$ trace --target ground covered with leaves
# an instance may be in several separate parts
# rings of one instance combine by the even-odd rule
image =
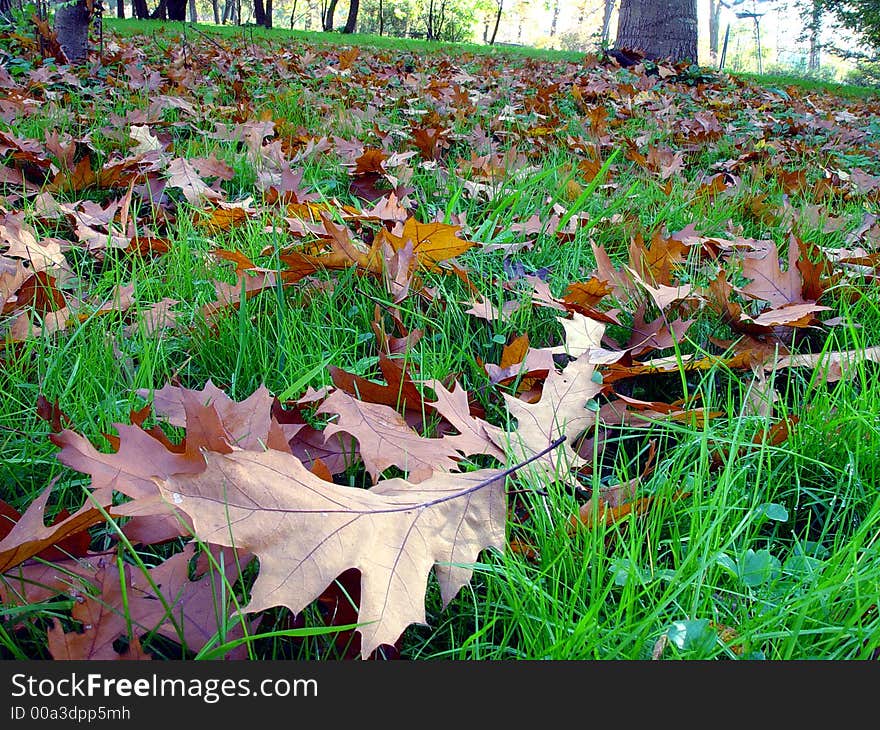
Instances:
[[[868,658],[880,647],[880,569],[879,298],[880,101],[794,85],[763,86],[692,67],[642,63],[627,68],[592,56],[546,58],[407,43],[389,47],[319,42],[282,32],[254,34],[147,23],[120,23],[87,64],[73,69],[41,58],[26,34],[4,40],[0,89],[0,655],[21,658],[460,658]]]

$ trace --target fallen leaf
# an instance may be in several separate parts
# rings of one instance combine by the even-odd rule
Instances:
[[[205,472],[192,477],[178,476],[156,482],[165,498],[191,516],[196,534],[205,542],[235,547],[257,556],[261,567],[244,614],[284,605],[297,614],[318,597],[333,580],[351,567],[361,571],[359,623],[364,658],[381,644],[393,644],[409,624],[426,622],[424,603],[427,577],[432,567],[438,580],[444,608],[469,580],[473,569],[468,567],[486,547],[504,550],[506,513],[502,472],[483,470],[462,474],[436,474],[417,486],[400,479],[386,480],[367,490],[329,484],[312,474],[293,456],[275,451],[262,452],[236,451],[226,455],[210,454]]]

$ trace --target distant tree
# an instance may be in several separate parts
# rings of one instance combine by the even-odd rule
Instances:
[[[347,34],[354,33],[356,29],[358,16],[360,5],[360,0],[350,0],[349,10],[346,22],[342,32]],[[381,6],[380,8],[380,14],[381,12]]]
[[[709,49],[710,57],[713,63],[717,62],[719,50],[720,24],[721,8],[727,4],[720,0],[709,0],[709,12],[708,16],[709,24]]]
[[[430,40],[439,40],[455,42],[469,39],[478,12],[483,12],[487,7],[485,3],[472,0],[418,0],[417,4],[419,17],[425,29],[426,38]]]
[[[616,50],[638,50],[651,59],[670,59],[675,62],[688,59],[696,63],[698,30],[696,0],[621,0],[615,46]]]
[[[491,36],[488,41],[490,45],[494,45],[497,35],[503,11],[504,4],[504,0],[494,0],[497,7],[495,15],[494,26]]]
[[[806,25],[809,41],[808,71],[813,72],[818,72],[821,65],[821,42],[820,38],[822,29],[823,9],[820,0],[810,0],[806,9]]]
[[[552,10],[552,14],[551,25],[549,33],[550,37],[556,36],[559,15],[560,11],[560,0],[551,0],[553,1],[549,4],[544,5],[548,10]]]
[[[266,0],[266,4],[264,4],[264,0],[254,0],[254,19],[256,24],[262,26],[269,28],[272,28],[271,7],[271,0]]]
[[[869,54],[860,54],[852,49],[834,48],[838,52],[845,56],[870,56],[876,59],[880,56],[880,0],[815,0],[820,10],[824,11],[846,29],[850,31],[870,50]]]
[[[335,10],[339,0],[321,0],[321,22],[322,30],[328,32],[333,31]]]

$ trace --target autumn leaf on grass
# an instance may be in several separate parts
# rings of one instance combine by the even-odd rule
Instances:
[[[233,440],[213,405],[205,405],[200,399],[198,393],[182,389],[180,395],[186,415],[186,438],[179,444],[172,447],[160,432],[150,432],[137,425],[113,423],[119,437],[107,437],[116,444],[116,451],[108,453],[98,451],[86,438],[70,430],[50,435],[50,441],[61,448],[56,457],[65,465],[92,477],[93,499],[109,500],[109,493],[115,490],[135,500],[147,500],[158,495],[153,479],[176,473],[192,473],[200,471],[204,466],[201,450],[226,452],[232,448],[228,444]]]
[[[550,354],[565,354],[577,359],[582,358],[593,364],[606,364],[620,360],[626,354],[623,350],[618,351],[610,350],[602,346],[602,339],[607,325],[573,311],[571,318],[557,317],[565,332],[565,344],[556,347],[546,348]]]
[[[357,440],[360,446],[360,455],[375,484],[383,470],[393,465],[407,471],[411,481],[418,482],[425,480],[435,471],[452,471],[457,469],[461,455],[444,439],[422,437],[408,425],[402,416],[389,406],[359,401],[340,390],[335,390],[317,409],[316,414],[336,414],[339,418],[325,427],[324,432],[328,437],[341,432],[349,434]]]
[[[25,262],[32,272],[39,272],[47,270],[57,271],[69,268],[67,262],[61,251],[61,243],[56,239],[48,239],[38,243],[35,230],[25,222],[23,213],[5,214],[0,221],[0,256],[12,259],[20,259]]]
[[[437,400],[429,404],[459,433],[455,435],[445,434],[442,440],[464,455],[484,454],[492,456],[503,462],[506,454],[491,440],[487,429],[494,428],[481,418],[473,415],[467,392],[459,383],[455,383],[451,392],[440,381],[434,380],[426,383],[435,393]]]
[[[845,378],[854,377],[858,372],[858,368],[868,362],[880,363],[880,347],[871,347],[862,349],[843,351],[824,352],[812,354],[798,354],[786,355],[773,360],[768,360],[764,365],[765,371],[785,368],[800,367],[817,369],[817,383],[833,383]]]
[[[674,303],[694,297],[699,297],[694,292],[693,287],[689,284],[684,284],[676,286],[670,286],[663,284],[652,285],[648,283],[637,274],[639,273],[628,267],[624,267],[631,273],[633,280],[639,284],[648,294],[652,300],[661,311],[665,310]]]
[[[260,570],[244,613],[253,613],[280,605],[299,613],[320,595],[334,579],[351,567],[361,572],[361,596],[358,618],[362,640],[362,656],[367,657],[379,644],[393,644],[410,623],[426,623],[424,602],[428,575],[433,566],[444,607],[471,578],[471,564],[484,548],[504,549],[506,511],[502,471],[484,470],[463,474],[436,474],[417,486],[401,479],[386,480],[367,490],[330,484],[308,471],[296,457],[276,451],[255,452],[237,450],[229,454],[207,454],[207,469],[201,474],[156,480],[164,498],[191,516],[197,537],[209,543],[228,546],[254,554],[260,560]]]
[[[269,434],[273,396],[263,384],[242,402],[235,401],[209,379],[201,390],[183,388],[169,384],[152,393],[152,405],[155,412],[173,426],[184,428],[188,423],[187,402],[194,402],[206,407],[213,407],[232,445],[245,449],[262,450]],[[146,389],[138,389],[138,395],[149,400],[152,392]]]
[[[519,300],[511,300],[504,302],[500,308],[493,304],[489,299],[481,298],[478,298],[464,303],[472,305],[464,313],[489,321],[506,321],[517,311],[521,308],[522,304]]]
[[[367,250],[363,250],[363,244],[356,243],[351,237],[349,229],[343,226],[337,226],[322,212],[320,216],[327,238],[305,250],[287,250],[278,257],[287,267],[281,274],[285,282],[292,283],[322,270],[338,270],[356,267],[359,271],[380,275],[385,271],[381,250],[381,236],[376,236],[371,247]],[[330,251],[321,250],[326,245]]]
[[[196,569],[198,577],[190,579],[190,561],[194,556],[195,544],[191,542],[184,549],[148,571],[150,579],[134,566],[124,562],[122,574],[115,559],[98,559],[98,566],[92,579],[98,590],[98,595],[83,592],[72,608],[72,617],[83,624],[83,632],[66,632],[56,623],[48,632],[49,649],[55,659],[120,659],[113,643],[122,638],[135,639],[153,631],[181,644],[189,651],[199,651],[219,632],[224,642],[244,636],[240,621],[226,619],[232,611],[231,591],[221,584],[225,581],[231,585],[237,578],[240,567],[245,567],[252,559],[244,554],[237,558],[228,550],[224,551],[222,576],[202,554]],[[129,625],[134,636],[128,635]]]
[[[387,241],[395,251],[403,250],[408,240],[412,242],[413,252],[420,265],[432,270],[438,270],[437,262],[458,256],[478,244],[456,237],[461,227],[437,222],[421,223],[411,216],[405,222],[399,232],[395,234],[382,229],[377,237]]]
[[[44,515],[52,489],[51,485],[27,507],[25,511],[14,523],[10,529],[6,529],[10,522],[8,516],[0,518],[4,521],[0,527],[0,533],[4,536],[0,540],[0,574],[55,546],[64,547],[67,540],[69,550],[71,540],[95,524],[105,521],[105,513],[98,506],[109,508],[109,499],[92,501],[87,500],[85,505],[73,514],[62,518],[49,526],[45,526]]]
[[[556,477],[586,462],[574,452],[571,444],[578,436],[595,423],[596,411],[588,408],[588,404],[603,391],[604,387],[596,378],[595,366],[586,359],[581,358],[570,362],[562,372],[554,370],[549,374],[544,384],[540,400],[533,404],[525,402],[507,393],[503,394],[510,416],[516,419],[518,425],[515,430],[507,431],[500,429],[489,430],[489,435],[498,446],[510,453],[515,461],[524,461],[545,450],[559,437],[566,436],[568,441],[535,461],[552,477]]]
[[[235,282],[230,284],[220,281],[214,281],[216,299],[206,304],[201,307],[201,312],[207,322],[216,318],[218,314],[229,308],[237,309],[243,301],[251,298],[267,289],[273,289],[276,285],[276,276],[275,272],[257,269],[254,276],[244,272],[238,274]]]
[[[742,275],[750,280],[748,284],[737,288],[738,291],[754,299],[758,299],[768,302],[774,309],[794,304],[814,303],[824,291],[822,280],[828,272],[827,263],[814,263],[810,257],[817,254],[815,247],[809,247],[804,244],[794,235],[790,235],[787,253],[787,267],[784,272],[780,266],[779,253],[775,244],[771,244],[770,250],[753,254],[746,254],[742,261]],[[810,298],[805,297],[805,293],[810,293]]]
[[[200,176],[194,166],[187,160],[183,158],[176,158],[167,165],[167,186],[181,189],[185,198],[192,206],[200,207],[208,200],[218,200],[222,198],[222,194],[208,186]]]
[[[629,259],[631,268],[645,281],[654,284],[673,285],[673,273],[685,262],[689,248],[686,244],[674,237],[665,237],[659,228],[652,236],[650,243],[646,245],[641,235],[636,235],[629,247]]]
[[[483,366],[490,378],[490,382],[506,385],[519,377],[518,392],[528,391],[537,384],[537,378],[544,379],[549,372],[555,369],[555,365],[552,353],[545,348],[530,348],[528,334],[516,338],[503,348],[500,364],[484,363]]]
[[[85,591],[84,579],[93,578],[99,559],[112,558],[113,551],[92,553],[88,552],[78,557],[56,557],[44,559],[40,556],[34,559],[30,559],[0,575],[0,603],[10,606],[22,606],[35,604],[61,594],[73,595]]]
[[[378,365],[387,384],[379,383],[345,371],[336,366],[329,366],[327,370],[335,386],[362,401],[386,405],[401,413],[412,411],[421,415],[426,412],[431,413],[431,407],[415,383],[404,359],[389,357],[380,353]]]

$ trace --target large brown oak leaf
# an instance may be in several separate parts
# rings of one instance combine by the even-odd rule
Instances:
[[[310,473],[295,456],[277,451],[256,452],[236,450],[228,454],[208,453],[206,471],[196,475],[180,475],[155,480],[164,498],[192,517],[196,536],[208,542],[237,548],[258,556],[261,566],[245,612],[255,612],[282,605],[299,613],[347,569],[356,568],[361,573],[360,626],[362,656],[367,657],[380,644],[393,644],[410,623],[425,623],[425,595],[428,575],[433,566],[445,607],[472,576],[471,564],[484,548],[504,549],[506,512],[503,471],[484,470],[463,474],[436,474],[417,485],[398,479],[385,480],[368,490],[330,484]]]

